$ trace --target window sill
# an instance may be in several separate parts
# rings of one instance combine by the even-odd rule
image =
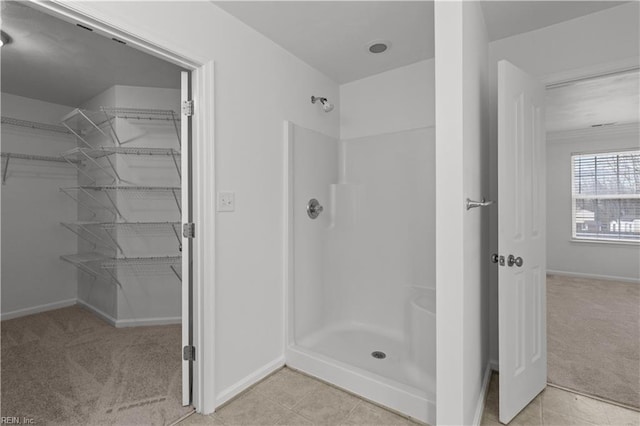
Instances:
[[[640,247],[640,241],[626,241],[604,240],[575,238],[571,237],[569,241],[572,243],[585,244],[606,245],[623,246]]]

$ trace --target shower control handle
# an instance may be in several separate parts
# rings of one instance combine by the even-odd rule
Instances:
[[[312,219],[316,219],[323,210],[323,206],[319,203],[317,199],[314,198],[310,200],[309,201],[307,205],[307,212],[308,216]]]

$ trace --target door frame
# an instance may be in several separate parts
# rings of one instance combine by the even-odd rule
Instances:
[[[215,193],[215,169],[214,94],[214,61],[200,58],[184,49],[170,50],[168,40],[159,40],[157,35],[145,33],[141,28],[131,25],[119,16],[110,16],[89,2],[66,2],[62,0],[29,0],[29,5],[43,12],[71,23],[79,23],[93,29],[95,33],[124,41],[131,47],[184,68],[192,73],[192,97],[195,105],[192,126],[192,159],[191,163],[192,189],[192,209],[196,232],[193,244],[192,333],[196,354],[193,366],[192,389],[192,404],[198,413],[210,414],[215,410],[214,374],[214,310],[203,308],[207,306],[215,306],[215,206],[213,198]]]

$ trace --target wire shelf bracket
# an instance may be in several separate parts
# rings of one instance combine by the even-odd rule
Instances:
[[[77,108],[62,118],[61,123],[66,129],[74,135],[89,148],[94,148],[86,139],[86,136],[93,131],[96,130],[105,137],[111,140],[114,144],[117,142],[119,146],[119,141],[115,135],[112,124],[113,118],[112,116],[105,112],[100,112],[105,115],[105,119],[101,121],[97,120],[99,112],[84,110]],[[108,134],[100,128],[106,123],[108,123],[111,129],[111,134]]]
[[[121,246],[117,241],[110,233],[105,231],[105,233],[108,237],[108,240],[99,236],[89,228],[96,225],[100,226],[100,223],[92,222],[83,222],[67,223],[61,222],[62,226],[86,241],[92,244],[96,247],[97,243],[101,243],[105,247],[116,250],[121,254],[123,254],[123,250]],[[92,238],[87,237],[85,234],[89,234]]]
[[[107,271],[108,276],[90,266],[91,263],[97,263],[101,264],[109,258],[101,254],[91,252],[93,253],[86,253],[60,256],[60,259],[73,265],[80,270],[92,276],[96,279],[102,278],[115,284],[122,289],[122,285],[115,275],[112,271]]]

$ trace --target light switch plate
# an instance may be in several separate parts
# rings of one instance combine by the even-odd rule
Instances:
[[[235,192],[217,192],[217,212],[233,212],[235,209]]]

